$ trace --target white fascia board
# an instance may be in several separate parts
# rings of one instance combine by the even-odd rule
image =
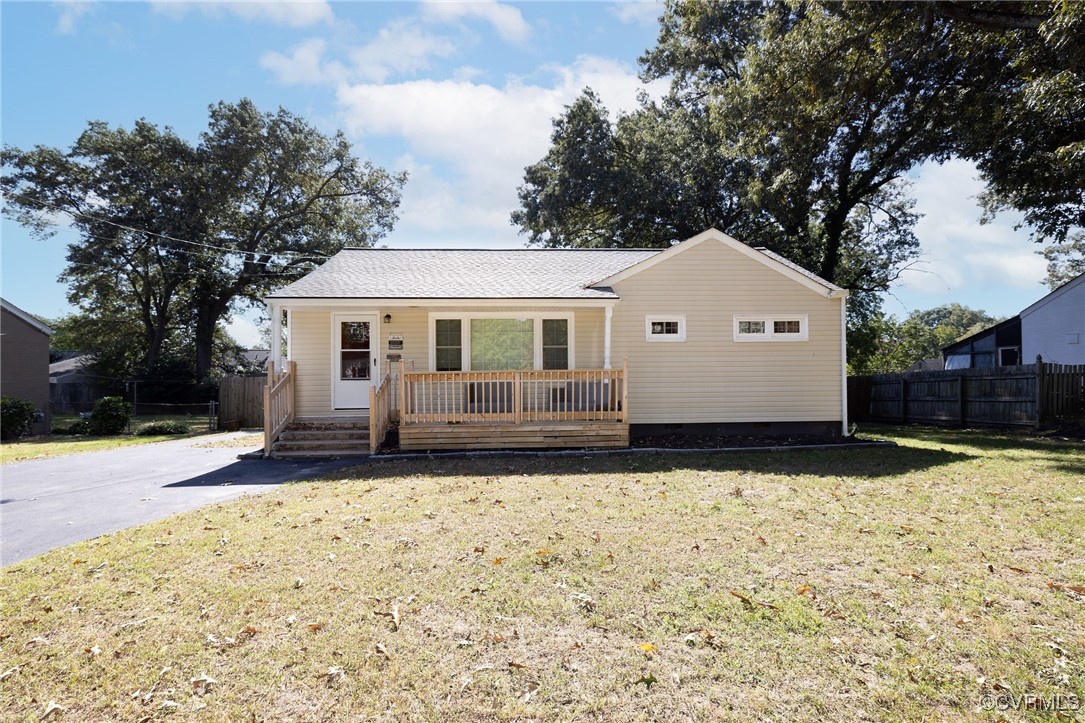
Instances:
[[[593,308],[604,308],[615,305],[619,300],[616,296],[612,298],[598,299],[568,298],[443,298],[303,298],[265,297],[264,302],[268,305],[275,305],[282,308],[332,308],[336,309],[365,308],[416,307],[423,308],[506,307]]]
[[[45,334],[51,336],[57,333],[53,329],[23,310],[4,299],[0,298],[0,306],[18,318]]]
[[[1032,304],[1021,311],[1017,316],[1024,317],[1036,311],[1043,306],[1061,296],[1077,286],[1077,285],[1085,283],[1085,273],[1064,284]]]
[[[714,228],[709,229],[666,250],[610,276],[593,283],[592,286],[611,286],[667,260],[689,249],[711,240],[719,242],[740,253],[778,272],[794,281],[827,298],[840,298],[848,295],[848,290],[828,287],[761,253],[755,249]]]

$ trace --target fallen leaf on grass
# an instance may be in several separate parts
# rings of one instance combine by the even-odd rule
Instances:
[[[318,622],[312,623],[307,624],[307,628],[312,631],[320,631],[323,627],[323,623]]]
[[[374,615],[384,617],[390,618],[393,625],[393,630],[398,631],[400,624],[400,617],[398,605],[393,605],[390,611],[374,611]]]
[[[0,681],[5,680],[12,675],[17,672],[20,666],[16,665],[0,674]]]
[[[101,654],[101,649],[97,644],[93,646],[85,648],[84,652],[90,657],[95,657]]]
[[[898,573],[903,577],[909,577],[917,581],[925,581],[921,573],[912,571],[914,572],[904,572]]]
[[[514,661],[510,660],[506,663],[510,669],[519,670],[524,670],[528,668],[528,666],[524,664]]]
[[[876,531],[872,528],[860,527],[858,530],[859,533],[868,534],[872,534]]]
[[[1063,590],[1068,590],[1081,595],[1085,595],[1085,586],[1067,585],[1068,584],[1050,582],[1046,584],[1050,589]]]
[[[493,560],[493,565],[500,565],[508,558],[502,557],[498,557]]]
[[[598,530],[593,530],[591,534],[591,539],[596,543],[601,542],[601,536]]]
[[[806,585],[802,585],[797,588],[796,594],[801,596],[805,596],[809,594],[812,594],[812,597],[816,599],[816,594],[813,594],[812,586]]]
[[[1012,566],[1007,566],[1010,570],[1015,572],[1019,574],[1027,574],[1028,572],[1027,570],[1020,568]]]
[[[211,692],[213,685],[217,684],[218,681],[210,677],[205,674],[201,674],[200,678],[194,678],[190,680],[194,692],[198,695],[205,695]]]
[[[53,701],[50,701],[47,706],[40,719],[43,720],[66,710],[67,709]]]
[[[381,643],[375,643],[375,651],[387,660],[391,662],[391,658],[386,649]]]
[[[740,599],[743,603],[745,605],[752,608],[754,605],[774,610],[779,610],[779,607],[771,603],[755,600],[741,593],[734,591],[730,591],[730,594]]]
[[[640,684],[645,684],[646,688],[650,690],[651,685],[657,682],[657,678],[652,674],[647,674],[638,679],[630,682],[630,685],[634,686]]]
[[[845,620],[845,615],[837,610],[831,609],[823,613],[825,617],[836,620]]]
[[[331,666],[320,677],[324,678],[327,686],[332,687],[336,686],[345,679],[345,671],[342,667],[336,666]]]
[[[644,643],[639,646],[642,651],[647,655],[650,656],[654,653],[659,649],[652,643]]]

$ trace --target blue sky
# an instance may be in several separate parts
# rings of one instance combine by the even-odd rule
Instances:
[[[525,244],[509,221],[524,167],[546,153],[552,119],[588,85],[595,89],[613,113],[634,108],[640,83],[636,58],[654,43],[659,6],[653,3],[555,2],[514,3],[134,2],[2,2],[1,138],[6,145],[68,147],[91,119],[127,126],[142,116],[194,140],[206,124],[208,105],[248,97],[266,110],[282,105],[326,131],[345,130],[360,155],[388,168],[410,172],[396,229],[385,241],[389,246],[510,247]],[[956,161],[916,169],[913,189],[924,217],[917,229],[924,257],[894,288],[885,308],[896,315],[955,301],[999,315],[1011,315],[1044,295],[1044,264],[1024,231],[1013,231],[1013,215],[981,227],[974,196],[983,189],[969,163]],[[2,227],[2,296],[34,314],[50,317],[70,311],[64,286],[58,281],[71,232],[40,242],[5,218]],[[253,312],[236,319],[230,330],[242,343],[256,343]]]

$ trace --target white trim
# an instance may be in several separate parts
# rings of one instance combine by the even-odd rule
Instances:
[[[24,322],[45,334],[50,336],[56,333],[53,329],[23,310],[4,299],[0,298],[0,306]]]
[[[645,341],[659,343],[678,343],[686,341],[686,318],[685,314],[679,315],[670,314],[672,315],[645,315]],[[659,322],[677,322],[677,334],[672,335],[668,334],[652,334],[652,324]]]
[[[773,313],[771,314],[733,314],[733,341],[743,343],[801,342],[808,341],[809,337],[808,314],[787,314]],[[740,334],[738,324],[742,321],[765,321],[765,332],[761,334]],[[778,334],[773,331],[773,323],[779,321],[800,321],[800,332],[796,334],[782,333]]]
[[[840,326],[839,331],[840,335],[841,373],[840,381],[841,385],[841,396],[842,436],[846,438],[850,436],[848,421],[847,369],[846,312],[846,297],[840,297]]]
[[[334,310],[367,310],[375,307],[388,308],[418,307],[429,308],[500,307],[522,307],[601,308],[614,305],[619,298],[615,295],[599,299],[559,298],[519,298],[515,297],[499,298],[334,298],[297,298],[269,296],[264,299],[266,304],[276,303],[285,308],[306,308]]]
[[[848,291],[822,280],[816,280],[770,257],[714,228],[709,229],[666,250],[601,280],[594,282],[591,286],[611,286],[667,260],[676,255],[710,240],[716,241],[778,272],[792,280],[827,298],[836,298],[847,295]]]
[[[292,310],[286,308],[287,338],[286,358],[288,362],[293,360],[293,338],[292,334],[293,326],[293,321]]]
[[[436,369],[436,354],[435,321],[439,319],[457,319],[462,322],[461,331],[461,370],[470,371],[471,348],[470,343],[470,322],[472,318],[533,319],[533,366],[535,370],[542,370],[542,319],[565,319],[568,323],[568,369],[575,369],[575,313],[566,311],[533,311],[528,312],[509,311],[497,312],[430,312],[428,316],[427,330],[428,334],[428,368],[432,371]]]
[[[611,369],[612,334],[612,327],[613,305],[608,305],[605,309],[604,340],[604,369]]]
[[[274,365],[275,372],[282,372],[284,368],[282,356],[282,308],[277,304],[271,304],[269,308],[271,325],[270,336],[271,347],[269,351],[269,356]]]
[[[330,354],[330,406],[333,411],[347,411],[365,409],[369,409],[369,395],[364,395],[363,406],[355,407],[342,407],[336,406],[336,396],[337,366],[340,360],[338,323],[340,319],[356,319],[360,317],[372,317],[373,323],[371,329],[370,351],[371,357],[375,362],[376,371],[370,369],[369,385],[376,384],[380,369],[379,356],[381,351],[379,329],[380,320],[377,309],[364,312],[331,313],[330,318],[331,345]]]

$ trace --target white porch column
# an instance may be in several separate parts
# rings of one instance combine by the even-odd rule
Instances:
[[[284,370],[282,355],[282,345],[281,341],[282,331],[281,325],[282,310],[277,304],[271,303],[269,309],[271,320],[270,346],[269,359],[274,362],[275,370],[280,373]]]
[[[604,369],[611,369],[611,341],[612,319],[613,307],[609,304],[605,309],[604,347]]]

